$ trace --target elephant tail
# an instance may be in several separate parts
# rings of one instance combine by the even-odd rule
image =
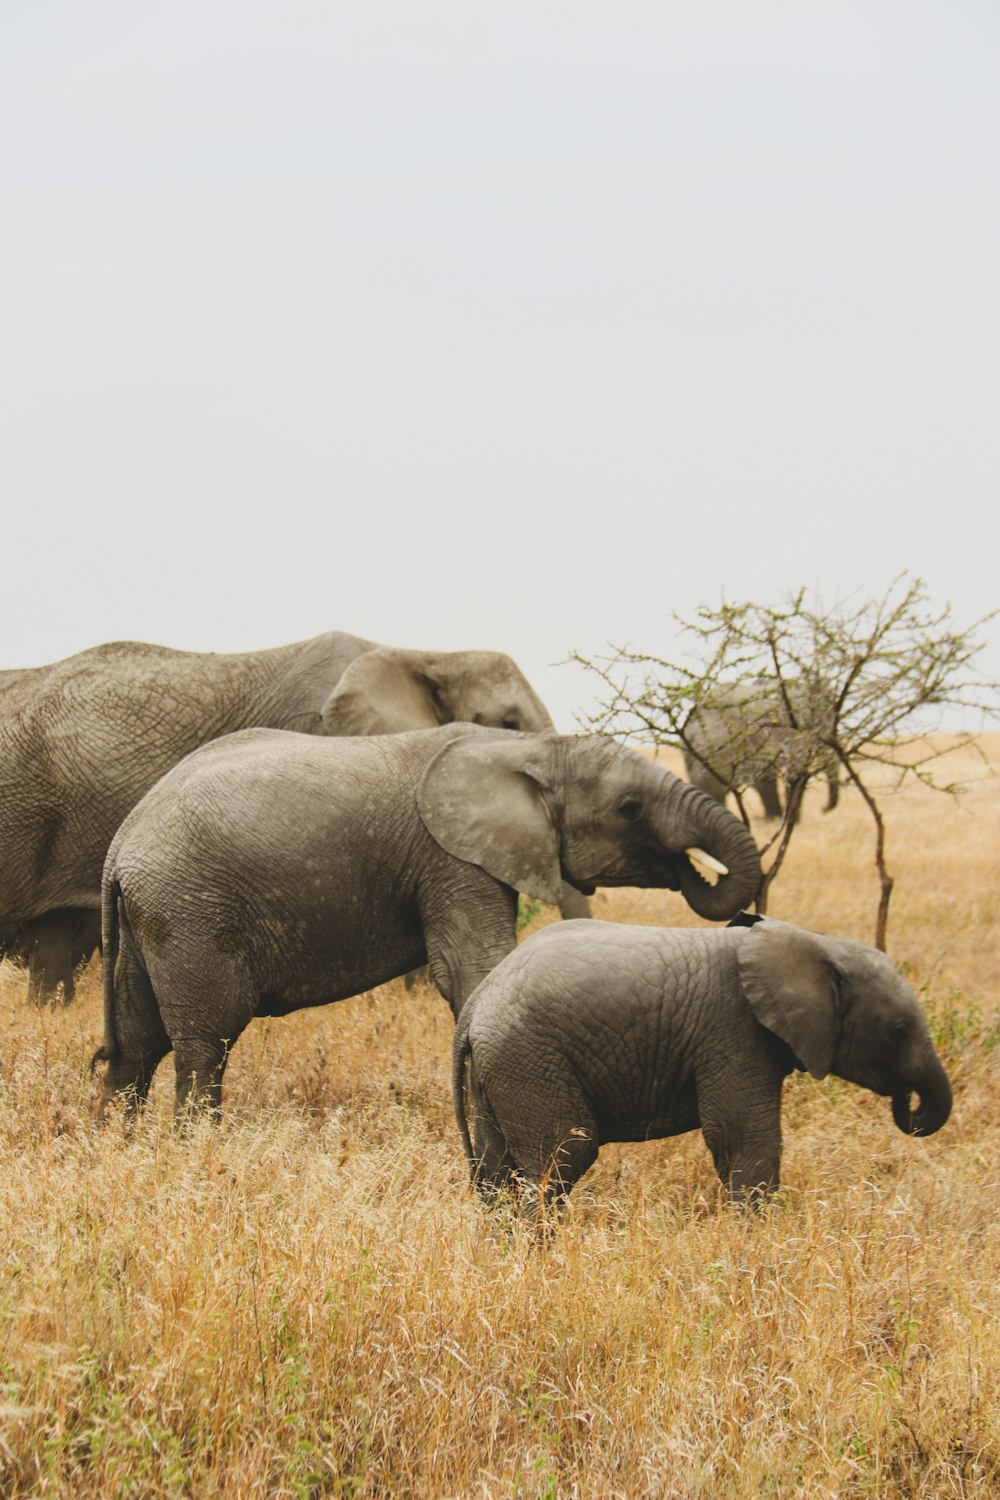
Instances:
[[[460,1012],[453,1048],[452,1086],[454,1106],[457,1124],[464,1146],[471,1174],[475,1172],[475,1162],[471,1137],[465,1106],[466,1063],[471,1057],[468,1020],[463,1024]]]
[[[121,888],[116,880],[105,880],[102,885],[102,923],[104,1040],[91,1059],[90,1069],[92,1074],[98,1062],[113,1062],[119,1055],[119,1043],[115,1026],[115,979],[120,941],[120,912]]]

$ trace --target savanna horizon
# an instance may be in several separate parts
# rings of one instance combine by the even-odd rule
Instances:
[[[795,1075],[784,1088],[782,1189],[777,1203],[757,1218],[725,1206],[701,1135],[602,1150],[548,1248],[481,1208],[470,1188],[449,1099],[451,1012],[433,989],[405,993],[401,980],[338,1005],[253,1024],[237,1044],[226,1078],[226,1119],[179,1139],[172,1126],[173,1058],[161,1064],[144,1117],[130,1140],[117,1119],[95,1131],[89,1059],[102,1034],[98,966],[87,971],[70,1009],[27,1007],[25,975],[0,968],[3,1051],[0,1060],[0,1491],[5,1495],[250,1495],[578,1496],[995,1495],[1000,1487],[1000,1142],[998,932],[994,892],[1000,783],[971,749],[955,749],[940,769],[970,786],[958,801],[912,784],[885,799],[889,868],[895,876],[887,949],[920,995],[956,1091],[952,1119],[926,1142],[901,1136],[885,1102],[837,1080]],[[771,915],[870,943],[878,891],[869,814],[851,788],[828,817],[814,788],[770,902]],[[593,915],[616,921],[700,925],[679,897],[659,890],[599,890]],[[976,741],[991,766],[1000,765],[1000,734]]]

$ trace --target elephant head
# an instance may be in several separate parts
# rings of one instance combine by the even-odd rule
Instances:
[[[554,727],[545,707],[512,659],[502,653],[487,651],[430,652],[383,647],[364,652],[349,664],[323,708],[321,732],[330,735],[377,735],[435,726],[459,721],[512,730],[539,732]]]
[[[509,886],[550,902],[559,901],[563,880],[588,895],[599,885],[627,885],[679,889],[695,912],[710,920],[723,920],[755,897],[761,874],[757,848],[743,824],[709,797],[639,753],[602,737],[469,735],[452,740],[432,760],[419,784],[417,800],[421,817],[434,838],[448,853],[479,866]],[[720,875],[714,887],[700,874],[691,859],[706,863]]]
[[[916,996],[884,953],[855,941],[824,937],[768,917],[755,924],[739,951],[741,982],[756,1019],[788,1044],[800,1064],[818,1079],[832,1073],[891,1099],[893,1120],[901,1131],[919,1135],[932,1135],[948,1120],[952,1102],[951,1085],[936,1052]],[[911,1093],[918,1094],[918,1108],[910,1109]]]

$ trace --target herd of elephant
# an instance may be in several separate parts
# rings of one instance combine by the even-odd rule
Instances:
[[[103,945],[104,1022],[102,1111],[117,1097],[131,1114],[146,1097],[157,1063],[173,1050],[178,1111],[203,1102],[218,1114],[227,1055],[250,1020],[350,997],[424,965],[457,1018],[453,1073],[456,1113],[474,1181],[487,1199],[514,1187],[526,1217],[567,1193],[605,1141],[650,1139],[701,1128],[721,1179],[739,1199],[770,1193],[778,1185],[781,1082],[795,1069],[837,1074],[889,1098],[900,1130],[929,1135],[949,1118],[952,1091],[913,993],[880,952],[746,914],[761,877],[752,833],[724,808],[725,786],[702,789],[607,737],[558,735],[542,702],[509,656],[483,651],[437,653],[387,647],[336,631],[293,645],[247,654],[202,654],[128,642],[103,645],[47,667],[0,673],[0,949],[28,965],[30,1000],[71,999],[77,965]],[[728,928],[633,927],[590,920],[587,898],[598,885],[678,890],[696,915]],[[558,904],[566,921],[516,946],[517,892]]]

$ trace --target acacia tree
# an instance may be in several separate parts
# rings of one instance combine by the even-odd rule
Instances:
[[[932,609],[925,583],[902,574],[880,596],[827,609],[807,603],[802,589],[776,607],[752,603],[700,607],[693,622],[674,614],[683,634],[695,642],[691,665],[620,647],[597,659],[573,653],[571,658],[602,678],[607,696],[583,725],[588,731],[623,734],[677,747],[734,794],[741,818],[750,824],[742,792],[765,776],[782,778],[787,792],[780,823],[761,851],[767,864],[756,906],[762,912],[793,835],[806,786],[819,776],[830,782],[830,807],[835,801],[838,781],[857,787],[874,824],[874,862],[881,882],[874,943],[884,950],[893,879],[886,864],[886,831],[879,798],[908,779],[953,795],[961,788],[939,777],[936,763],[947,748],[929,738],[946,709],[984,717],[997,712],[998,686],[975,673],[974,662],[983,645],[977,633],[992,615],[959,630],[948,607]],[[717,725],[720,698],[731,704],[734,699],[744,707],[726,710],[724,736],[708,743],[702,728],[711,712]],[[957,742],[974,744],[972,731],[964,731]]]

